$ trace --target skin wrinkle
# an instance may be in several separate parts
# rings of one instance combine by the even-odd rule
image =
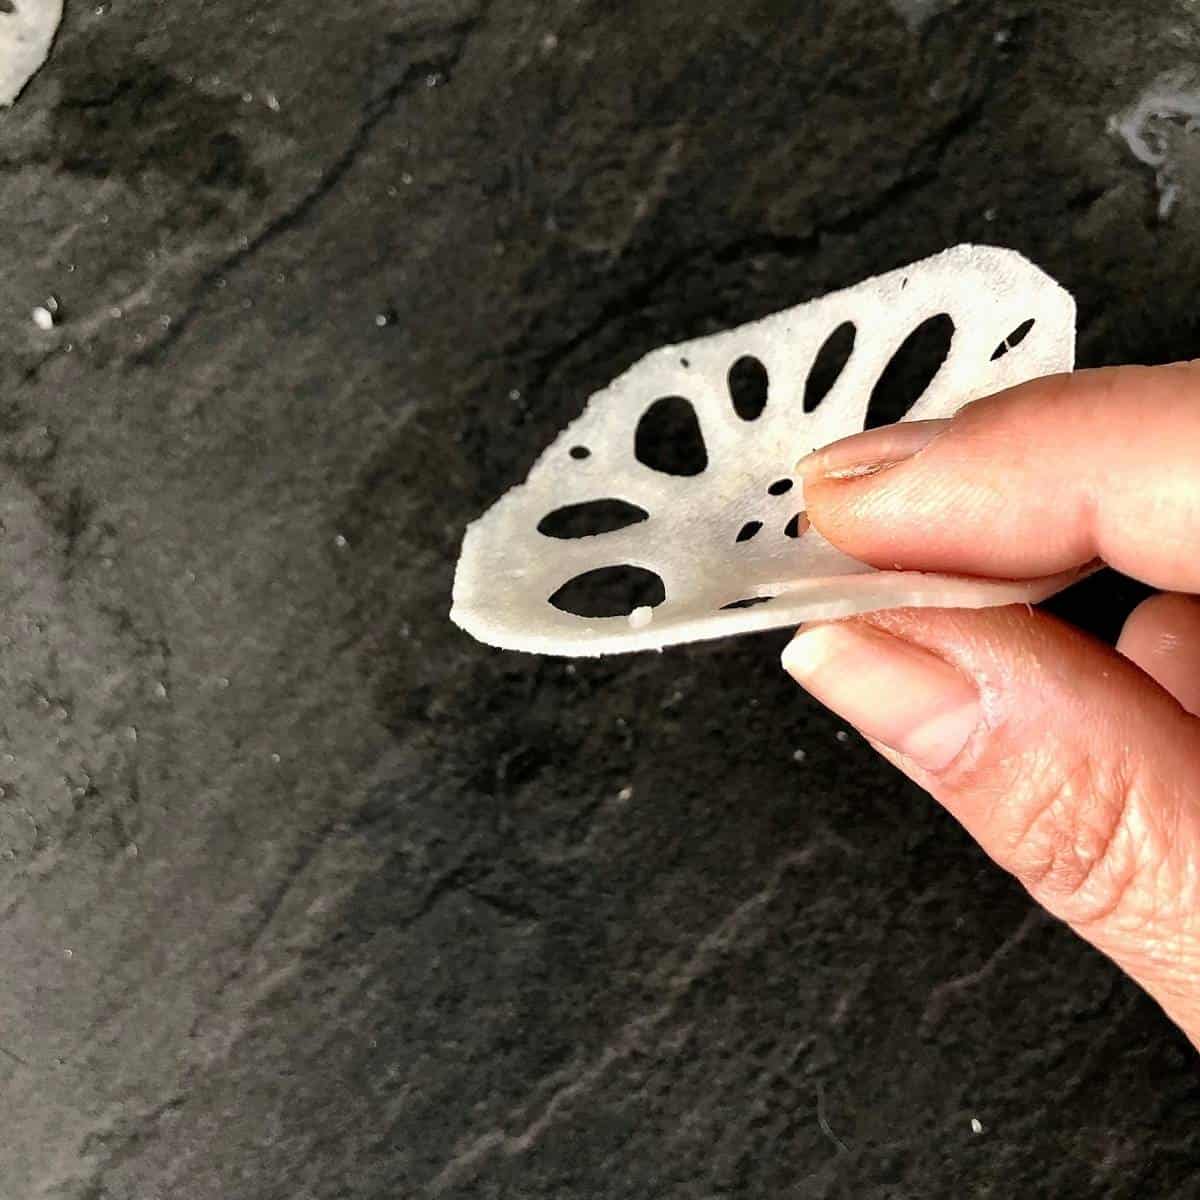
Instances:
[[[1189,887],[1177,877],[1178,856],[1164,856],[1145,889],[1153,907],[1153,919],[1142,925],[1130,923],[1110,924],[1104,948],[1136,976],[1185,1027],[1194,1030],[1200,1003],[1196,990],[1196,979],[1200,971],[1200,941],[1198,937],[1194,861],[1183,863],[1182,879],[1191,881]],[[1172,902],[1164,905],[1162,900],[1169,897]]]
[[[1029,815],[1028,797],[1022,787],[1027,781],[1046,778],[1054,768],[1053,750],[1040,743],[1023,748],[1020,731],[1004,729],[1004,742],[993,748],[993,754],[979,764],[978,770],[955,781],[955,785],[971,796],[994,794],[995,802],[985,806],[986,836],[996,859],[1008,870],[1020,876],[1016,863],[1020,846],[1026,842],[1039,812]],[[1029,888],[1030,882],[1022,875],[1022,882]],[[1013,747],[1021,747],[1016,754],[1012,752]]]
[[[1181,912],[1172,891],[1176,884],[1174,864],[1165,855],[1150,875],[1145,892],[1147,903],[1140,920],[1120,918],[1112,924],[1111,931],[1115,936],[1128,938],[1130,945],[1146,956],[1149,961],[1156,961],[1164,967],[1173,967],[1179,960],[1181,952],[1189,947],[1195,952],[1196,944],[1190,916]],[[1171,950],[1169,954],[1158,958],[1153,952],[1156,946],[1169,946]],[[1169,902],[1163,902],[1169,896]]]
[[[1145,806],[1146,827],[1141,860],[1150,863],[1153,876],[1145,890],[1147,905],[1147,919],[1143,927],[1175,929],[1193,933],[1200,924],[1200,897],[1196,856],[1188,852],[1197,843],[1200,833],[1195,802],[1191,796],[1163,777],[1154,762],[1142,762],[1137,774],[1147,780],[1139,794],[1158,798],[1156,803]],[[1147,856],[1146,846],[1160,848]]]
[[[1137,809],[1138,793],[1124,747],[1112,762],[1105,747],[1074,748],[1070,743],[1034,741],[1034,752],[1013,762],[1012,749],[1024,739],[1023,721],[1012,721],[1011,702],[1041,676],[1040,692],[1053,704],[1053,693],[1061,690],[1070,702],[1075,677],[1055,658],[1047,669],[1021,624],[1006,619],[996,638],[978,644],[949,639],[949,648],[922,638],[911,639],[977,681],[984,718],[959,755],[943,769],[930,775],[952,790],[977,795],[981,778],[1003,781],[1000,792],[1032,799],[1034,809],[1007,838],[1001,864],[1014,871],[1031,892],[1074,926],[1095,927],[1118,908],[1143,871],[1161,857],[1163,841],[1146,827],[1140,837],[1133,828],[1134,819],[1144,825],[1144,801]],[[859,619],[884,633],[904,637],[908,626],[922,621],[922,614],[882,613]],[[1016,816],[1001,799],[989,817],[999,830],[1010,830]],[[1010,630],[1017,634],[1019,653],[1014,667],[1012,643],[1003,637]],[[1085,727],[1094,721],[1086,708],[1078,714]],[[1148,847],[1158,847],[1149,859],[1143,852]],[[971,653],[957,652],[965,643]],[[1064,755],[1070,765],[1063,772]]]
[[[1047,786],[1041,779],[1027,798],[1033,800],[1018,830],[1009,832],[1006,865],[1022,882],[1028,890],[1044,902],[1064,892],[1070,898],[1071,888],[1063,889],[1057,881],[1062,874],[1062,851],[1068,839],[1064,836],[1059,812],[1080,794],[1077,782],[1079,775],[1090,776],[1090,766],[1087,760],[1079,760],[1064,772],[1055,758],[1043,755],[1052,764],[1050,770],[1053,781]]]
[[[1072,904],[1086,901],[1089,911],[1070,919],[1075,929],[1096,931],[1098,937],[1117,914],[1129,914],[1147,870],[1157,868],[1164,851],[1145,835],[1140,844],[1154,846],[1150,857],[1139,851],[1139,831],[1148,835],[1145,799],[1122,756],[1122,763],[1111,769],[1092,757],[1091,793],[1084,796],[1075,816],[1066,813],[1064,831],[1070,840],[1069,850],[1077,865],[1078,883],[1068,897]]]
[[[1069,742],[1035,742],[1034,748],[1014,761],[1010,750],[1023,742],[1022,728],[997,727],[988,731],[999,736],[992,754],[982,756],[968,773],[959,761],[941,781],[974,797],[974,805],[986,792],[999,793],[994,807],[986,804],[994,828],[985,843],[999,836],[1010,848],[993,853],[999,863],[1017,875],[1033,895],[1080,933],[1131,969],[1142,965],[1141,979],[1161,1001],[1168,994],[1189,999],[1192,990],[1156,986],[1155,981],[1187,978],[1186,965],[1200,955],[1194,932],[1192,934],[1159,898],[1188,894],[1194,907],[1196,870],[1192,870],[1193,888],[1180,891],[1178,857],[1171,848],[1181,844],[1191,848],[1197,840],[1197,831],[1170,835],[1184,824],[1184,804],[1151,763],[1134,764],[1124,740],[1116,763],[1106,760],[1105,747],[1088,746],[1065,773],[1060,768],[1064,754],[1069,754]],[[1036,809],[1014,836],[1005,837],[1015,815],[1004,802],[1015,795],[1028,797],[1030,782],[1061,774],[1059,783],[1036,803]],[[1086,727],[1091,715],[1085,710],[1078,715]],[[1020,861],[1033,845],[1032,863]],[[1035,793],[1041,793],[1043,783],[1034,782]],[[1013,694],[1019,694],[1022,684],[1014,683]]]
[[[1158,850],[1149,859],[1138,846],[1159,844],[1158,839],[1138,835],[1146,805],[1138,803],[1138,790],[1126,780],[1125,768],[1106,763],[1090,751],[1076,756],[1065,771],[1061,767],[1063,747],[1038,747],[1034,765],[1026,755],[1011,776],[1015,786],[1034,778],[1033,793],[1026,791],[1022,799],[1033,802],[1015,831],[1011,828],[1016,813],[1002,809],[992,814],[1002,848],[999,859],[1045,907],[1093,940],[1104,941],[1104,927],[1115,913],[1123,912],[1146,870],[1162,860]]]
[[[1104,923],[1109,934],[1151,930],[1175,924],[1178,913],[1169,912],[1180,895],[1179,886],[1186,873],[1179,870],[1178,846],[1192,850],[1200,833],[1194,820],[1189,821],[1189,804],[1176,786],[1159,771],[1158,764],[1138,755],[1133,748],[1138,739],[1119,737],[1117,759],[1093,777],[1091,797],[1120,797],[1114,813],[1108,819],[1113,828],[1106,855],[1110,865],[1121,838],[1126,844],[1129,877],[1124,886],[1125,895],[1113,895],[1105,913],[1092,914],[1086,921],[1071,921],[1078,930]],[[1091,752],[1092,761],[1103,765],[1109,746]],[[1084,814],[1095,807],[1094,802],[1083,807]],[[1160,877],[1169,876],[1169,882],[1164,888]],[[1091,714],[1083,713],[1082,720],[1087,725]],[[1164,906],[1163,897],[1171,897],[1171,903]],[[1195,906],[1194,890],[1189,905]]]

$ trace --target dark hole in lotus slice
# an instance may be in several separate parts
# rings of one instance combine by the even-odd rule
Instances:
[[[644,509],[619,499],[602,499],[567,506],[554,510],[541,519],[537,527],[538,531],[546,536],[563,539],[581,538],[616,531],[646,520],[649,515]]]
[[[681,476],[693,476],[702,473],[707,467],[707,453],[695,409],[687,398],[670,396],[653,401],[640,418],[635,435],[635,458],[646,466],[666,474]]]
[[[750,521],[743,525],[737,535],[735,540],[739,543],[748,541],[755,537],[762,528],[764,524],[760,521]]]
[[[852,354],[856,338],[856,327],[853,322],[844,322],[831,333],[819,351],[806,380],[803,407],[806,413],[813,412],[834,386],[844,370]]]
[[[627,615],[637,608],[657,606],[665,600],[665,587],[660,576],[649,570],[629,565],[620,565],[594,569],[574,577],[557,590],[549,599],[550,604],[561,611],[584,618],[601,618]]]
[[[991,356],[991,360],[995,361],[1025,340],[1035,323],[1034,319],[1030,318],[1014,329],[996,349]]]
[[[569,453],[572,458],[578,460],[582,460],[588,458],[591,452],[587,447],[580,445],[576,445],[570,449]]]
[[[797,538],[803,535],[810,527],[810,522],[805,511],[794,515],[787,524],[784,531],[786,536],[790,538]]]
[[[943,313],[925,320],[913,330],[893,355],[876,382],[870,398],[864,428],[869,429],[894,423],[902,419],[931,384],[948,356],[955,328],[949,315]]]
[[[732,365],[728,374],[728,384],[731,400],[735,411],[740,418],[746,421],[756,420],[764,411],[767,401],[769,381],[766,368],[760,360],[752,356],[743,356]]]
[[[12,14],[16,12],[15,4],[10,0],[0,0],[0,15],[7,14]]]
[[[1017,327],[1008,337],[1006,340],[1010,349],[1014,348],[1024,341],[1035,325],[1035,319],[1030,318]]]
[[[793,488],[793,481],[790,479],[781,479],[772,483],[767,489],[769,494],[773,496],[777,496],[785,494]]]
[[[743,609],[751,608],[763,604],[775,598],[772,596],[755,596],[738,600],[721,606],[721,611]]]

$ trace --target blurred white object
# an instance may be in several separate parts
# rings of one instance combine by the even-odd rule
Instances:
[[[11,105],[32,77],[46,61],[63,14],[63,0],[0,0],[0,106]]]

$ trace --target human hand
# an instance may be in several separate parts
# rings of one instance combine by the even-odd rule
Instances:
[[[1147,990],[1200,1048],[1200,598],[1200,413],[1200,363],[1087,371],[1040,380],[968,406],[950,421],[918,422],[869,431],[820,450],[801,465],[808,515],[819,532],[847,553],[878,566],[1025,579],[1100,560],[1165,592],[1141,604],[1126,622],[1116,652],[1042,612],[1020,607],[979,611],[899,610],[803,627],[783,654],[784,667],[811,693],[858,728],[877,750],[946,806],[997,863],[1014,874],[1040,903],[1115,961]]]

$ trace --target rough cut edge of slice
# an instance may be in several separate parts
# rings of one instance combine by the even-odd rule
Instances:
[[[1040,579],[1009,581],[947,574],[866,570],[862,573],[798,580],[775,593],[761,589],[770,601],[746,610],[707,614],[686,626],[672,625],[669,642],[653,626],[653,616],[643,629],[631,629],[627,618],[603,618],[595,621],[589,638],[564,649],[561,635],[528,631],[517,635],[509,624],[493,624],[478,610],[454,615],[461,628],[482,643],[504,649],[562,657],[598,657],[610,654],[665,649],[669,646],[768,631],[814,621],[837,620],[883,610],[909,607],[979,609],[1018,604],[1038,604],[1102,569],[1102,564],[1090,564]],[[609,634],[603,631],[618,624],[622,627]]]
[[[63,15],[63,0],[16,0],[14,12],[0,14],[0,107],[7,107],[14,103],[28,83],[47,60]]]

